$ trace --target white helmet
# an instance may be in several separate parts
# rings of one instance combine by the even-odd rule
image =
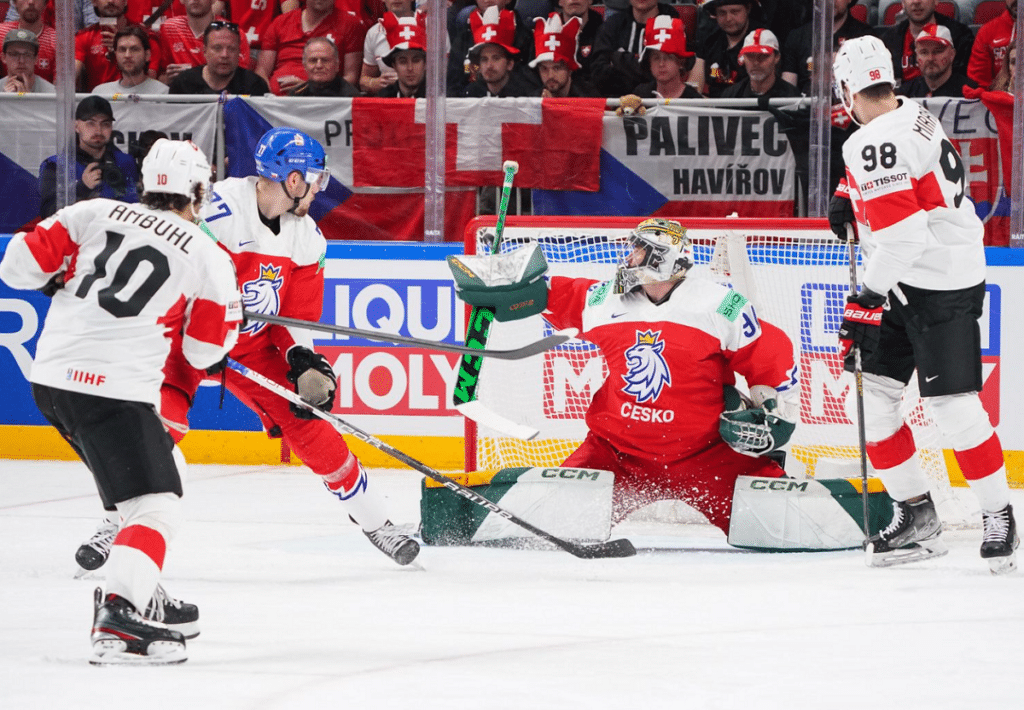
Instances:
[[[652,218],[642,221],[627,237],[628,248],[619,261],[614,292],[619,294],[631,292],[642,285],[682,279],[694,263],[692,243],[686,235],[686,230],[679,222],[660,218]]]
[[[852,111],[853,95],[870,86],[886,83],[895,88],[895,81],[891,54],[882,41],[875,36],[863,36],[846,40],[839,49],[833,62],[833,80],[836,92],[848,114],[856,121]],[[849,104],[844,88],[849,92]]]
[[[194,198],[194,187],[197,183],[203,186],[203,196],[207,197],[210,191],[211,169],[208,161],[202,150],[191,141],[174,141],[161,138],[154,143],[144,159],[142,166],[142,179],[144,193],[168,193]]]

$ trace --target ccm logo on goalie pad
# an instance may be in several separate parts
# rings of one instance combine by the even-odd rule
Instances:
[[[789,491],[806,491],[809,485],[808,481],[799,481],[787,479],[749,478],[749,489],[754,490]]]

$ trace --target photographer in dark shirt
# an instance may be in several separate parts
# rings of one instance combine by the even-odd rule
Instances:
[[[111,140],[114,118],[110,103],[102,97],[93,95],[85,98],[77,105],[75,116],[75,129],[77,136],[75,202],[100,197],[132,203],[138,202],[137,190],[138,174],[135,160],[112,145]],[[55,213],[57,209],[56,201],[57,155],[44,159],[40,169],[41,218],[45,218]]]

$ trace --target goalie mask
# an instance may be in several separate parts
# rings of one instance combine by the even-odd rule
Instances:
[[[640,223],[627,238],[627,248],[619,261],[614,292],[618,294],[630,293],[644,285],[682,279],[694,263],[692,243],[686,235],[686,229],[676,221],[652,217]]]
[[[853,96],[864,89],[874,85],[886,83],[894,87],[895,83],[891,54],[882,41],[875,36],[864,36],[846,40],[840,47],[833,64],[833,79],[835,91],[847,113],[856,124],[861,125],[853,113]]]

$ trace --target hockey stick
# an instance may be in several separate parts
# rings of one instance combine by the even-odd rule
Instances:
[[[360,337],[368,340],[418,346],[429,349],[460,354],[465,357],[471,354],[477,357],[493,357],[498,359],[513,360],[528,358],[548,350],[570,339],[568,335],[555,334],[529,344],[523,347],[510,350],[481,350],[476,348],[386,333],[379,331],[359,329],[280,316],[256,313],[247,310],[242,312],[246,319],[254,320],[278,325],[303,328],[309,330]]]
[[[636,551],[631,542],[624,538],[596,544],[580,544],[561,539],[536,527],[497,505],[469,488],[456,482],[331,413],[325,412],[309,404],[296,393],[237,362],[229,358],[226,365],[248,379],[291,402],[304,407],[320,418],[330,423],[341,433],[349,434],[389,455],[472,502],[552,543],[577,557],[585,559],[627,557],[635,555]]]
[[[486,408],[477,398],[477,390],[480,372],[483,363],[481,355],[466,354],[461,359],[452,398],[454,407],[465,417],[477,423],[520,439],[531,440],[539,434],[538,430],[512,421],[501,415]],[[471,311],[465,340],[466,345],[479,351],[485,348],[495,312],[493,308],[475,307]],[[498,253],[503,236],[505,220],[514,177],[519,167],[515,161],[505,161],[503,165],[504,177],[493,242],[490,253]]]
[[[865,546],[870,537],[868,479],[867,469],[866,434],[862,362],[860,346],[853,344],[854,371],[858,424],[858,436],[862,490],[861,490],[863,517],[862,523],[865,536]],[[846,228],[851,286],[851,295],[855,296],[857,291],[856,239],[852,223],[847,223]]]

